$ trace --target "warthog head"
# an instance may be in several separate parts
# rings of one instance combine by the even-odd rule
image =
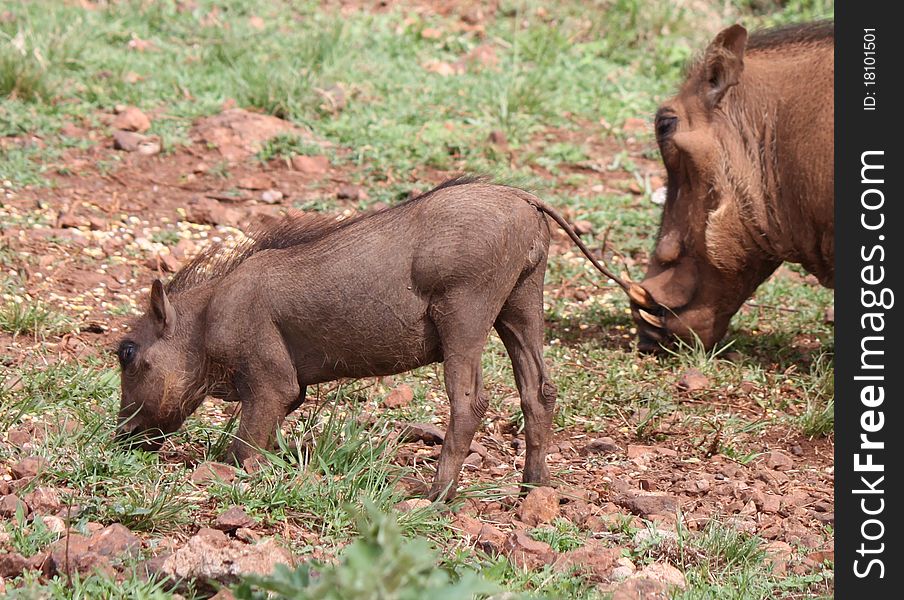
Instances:
[[[122,394],[116,435],[118,439],[130,442],[147,450],[156,450],[162,444],[163,436],[177,430],[204,398],[205,393],[197,384],[200,367],[190,343],[190,328],[177,327],[177,321],[180,317],[170,301],[161,282],[156,279],[151,288],[148,311],[133,324],[130,334],[119,343],[117,353],[121,369],[121,388]]]
[[[738,189],[760,176],[753,175],[745,136],[751,133],[739,128],[737,112],[746,110],[738,96],[748,32],[737,24],[718,34],[677,95],[661,105],[655,117],[655,133],[667,174],[667,194],[656,244],[645,279],[632,292],[632,312],[639,329],[639,348],[643,351],[654,350],[674,336],[691,343],[696,338],[709,349],[723,337],[733,314],[780,263],[760,250],[740,216]]]

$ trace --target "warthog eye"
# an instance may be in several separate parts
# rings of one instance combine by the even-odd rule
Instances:
[[[121,367],[124,368],[128,366],[134,359],[137,353],[137,345],[133,342],[129,340],[123,340],[120,344],[117,350],[117,354]]]
[[[675,115],[657,115],[655,123],[656,135],[657,139],[664,139],[670,136],[676,130],[678,119]]]

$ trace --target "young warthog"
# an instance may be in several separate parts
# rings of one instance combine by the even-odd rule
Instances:
[[[457,178],[397,207],[341,222],[289,217],[231,252],[215,248],[181,270],[167,286],[154,280],[147,313],[137,320],[117,350],[122,372],[122,395],[118,436],[135,440],[137,433],[148,450],[158,446],[162,435],[175,431],[207,395],[241,403],[241,421],[230,455],[239,462],[273,445],[279,424],[304,401],[306,386],[332,380],[395,374],[435,362],[444,362],[445,383],[452,414],[430,494],[435,498],[455,491],[460,469],[488,403],[482,384],[481,355],[491,327],[495,327],[510,356],[525,418],[526,453],[523,482],[542,485],[549,477],[545,459],[557,391],[548,376],[543,358],[544,320],[542,295],[549,239],[547,213],[563,226],[599,270],[611,276],[590,254],[564,220],[534,196],[520,189]]]

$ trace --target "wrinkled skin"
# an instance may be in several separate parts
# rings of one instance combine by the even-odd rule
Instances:
[[[123,386],[118,436],[155,448],[165,434],[175,431],[207,395],[241,403],[241,419],[230,454],[239,463],[273,447],[277,430],[283,419],[303,402],[307,386],[333,380],[394,374],[441,361],[452,412],[430,495],[435,498],[454,493],[462,464],[489,402],[482,385],[481,356],[490,329],[495,328],[509,353],[525,416],[526,452],[524,483],[538,485],[549,481],[545,459],[557,393],[543,362],[544,321],[543,284],[550,231],[539,199],[511,187],[468,182],[447,185],[405,204],[364,217],[343,226],[327,226],[321,236],[303,228],[242,258],[227,274],[179,285],[180,273],[166,289],[158,280],[152,286],[148,309],[119,347]]]
[[[667,173],[667,195],[657,240],[640,293],[632,294],[632,313],[638,326],[640,351],[656,350],[677,338],[711,348],[725,335],[732,316],[784,260],[801,264],[827,287],[834,285],[834,177],[833,34],[819,24],[749,39],[745,29],[736,24],[717,35],[676,96],[661,104],[655,120],[656,137]]]

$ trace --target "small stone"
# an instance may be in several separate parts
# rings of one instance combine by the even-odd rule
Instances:
[[[697,391],[705,389],[709,387],[709,380],[702,372],[697,369],[692,368],[685,371],[682,375],[677,385],[679,389],[687,391]]]
[[[647,517],[650,515],[664,515],[673,514],[680,508],[680,502],[678,498],[670,495],[651,494],[624,497],[616,501],[620,505],[630,510],[635,514],[642,517]]]
[[[625,580],[616,587],[611,597],[611,600],[667,600],[669,597],[667,587],[663,583],[651,579],[639,578],[634,575]]]
[[[25,495],[24,500],[31,508],[35,512],[45,514],[53,513],[59,510],[61,506],[61,502],[59,493],[55,488],[40,486],[33,491]]]
[[[494,130],[490,132],[488,139],[493,145],[500,146],[507,146],[508,142],[507,137],[504,131],[500,130]]]
[[[602,453],[600,454],[616,453],[621,451],[621,447],[617,445],[611,437],[603,437],[592,440],[585,445],[584,448],[585,453]]]
[[[445,433],[442,429],[434,425],[426,423],[406,423],[401,426],[400,440],[403,442],[416,442],[420,441],[429,445],[442,444]]]
[[[238,188],[250,190],[270,190],[273,186],[273,180],[262,174],[252,174],[238,180],[236,184]]]
[[[261,540],[261,535],[249,528],[243,527],[239,527],[235,532],[236,539],[240,540],[247,543],[255,543]]]
[[[636,458],[656,453],[656,448],[651,446],[629,444],[627,447],[627,456],[629,459]]]
[[[55,542],[48,548],[47,569],[50,576],[79,573],[85,575],[97,572],[110,577],[114,576],[115,572],[107,556],[101,555],[91,550],[88,537],[78,534],[71,534]]]
[[[165,559],[160,567],[160,572],[176,579],[200,579],[213,580],[228,584],[236,583],[241,577],[252,574],[263,576],[270,575],[279,563],[292,568],[294,561],[291,554],[269,537],[255,543],[246,543],[236,540],[230,540],[220,531],[202,529],[183,546]]]
[[[235,478],[235,468],[226,464],[215,462],[206,462],[199,465],[191,475],[190,480],[194,483],[202,483],[214,480],[218,480],[224,483],[231,483]]]
[[[623,548],[615,548],[605,547],[601,541],[591,538],[586,541],[584,545],[576,549],[560,554],[557,558],[555,564],[556,570],[565,571],[575,571],[589,577],[595,581],[604,581],[609,579],[613,570],[618,566],[618,560],[622,557]]]
[[[466,458],[463,463],[463,467],[474,469],[478,469],[482,467],[483,463],[483,457],[478,453],[474,452],[469,454]]]
[[[121,108],[111,123],[113,128],[129,132],[135,132],[142,133],[150,129],[151,121],[142,111],[135,107],[131,106]]]
[[[524,530],[516,530],[509,534],[505,541],[504,552],[511,561],[520,567],[526,569],[535,569],[551,563],[555,558],[555,554],[547,543],[532,539]]]
[[[48,466],[47,460],[42,457],[36,456],[29,456],[24,458],[12,465],[11,470],[14,479],[32,478],[35,477]]]
[[[152,156],[160,153],[162,149],[161,143],[155,138],[147,138],[138,142],[137,153],[144,156]]]
[[[23,516],[27,516],[31,513],[26,503],[14,494],[9,494],[4,496],[0,500],[0,516],[5,517],[15,517],[18,511],[22,511]]]
[[[326,173],[329,168],[329,159],[325,156],[312,156],[300,155],[292,158],[291,162],[294,169],[300,172],[311,175],[320,175]]]
[[[61,517],[54,515],[45,515],[40,517],[40,518],[44,525],[50,532],[60,534],[65,533],[67,530],[66,521]]]
[[[383,401],[383,405],[390,409],[394,409],[404,407],[410,404],[414,397],[414,393],[411,387],[405,383],[394,388]]]
[[[777,450],[773,450],[766,456],[766,464],[768,468],[775,470],[781,471],[793,469],[794,465],[794,462],[792,458],[783,452]]]
[[[0,552],[0,579],[5,578],[11,579],[20,576],[28,567],[28,559],[17,552],[5,552]]]
[[[102,556],[115,557],[126,555],[135,556],[141,549],[141,540],[126,527],[118,523],[114,523],[98,531],[91,536],[88,541],[89,550]]]
[[[402,513],[408,513],[413,511],[422,510],[432,505],[432,501],[422,498],[412,499],[401,501],[395,505],[396,510]]]
[[[576,220],[572,226],[575,232],[579,235],[589,235],[593,233],[593,225],[590,221],[584,220]]]
[[[222,513],[218,516],[215,522],[214,527],[219,530],[224,531],[233,531],[239,528],[250,528],[256,524],[255,520],[245,513],[241,508],[233,506]]]
[[[539,487],[531,490],[522,502],[519,512],[519,519],[528,525],[532,526],[536,526],[542,523],[548,523],[558,517],[560,512],[559,501],[559,495],[553,488],[547,487]]]
[[[348,200],[355,201],[366,200],[368,196],[367,192],[359,186],[348,184],[339,187],[337,191],[337,198],[343,200]]]
[[[265,191],[261,195],[261,199],[263,203],[270,204],[276,204],[282,201],[285,195],[279,190],[274,189],[270,189]]]
[[[141,134],[129,131],[117,130],[113,132],[114,145],[114,149],[130,152],[137,152],[142,143],[148,140],[148,138]]]

